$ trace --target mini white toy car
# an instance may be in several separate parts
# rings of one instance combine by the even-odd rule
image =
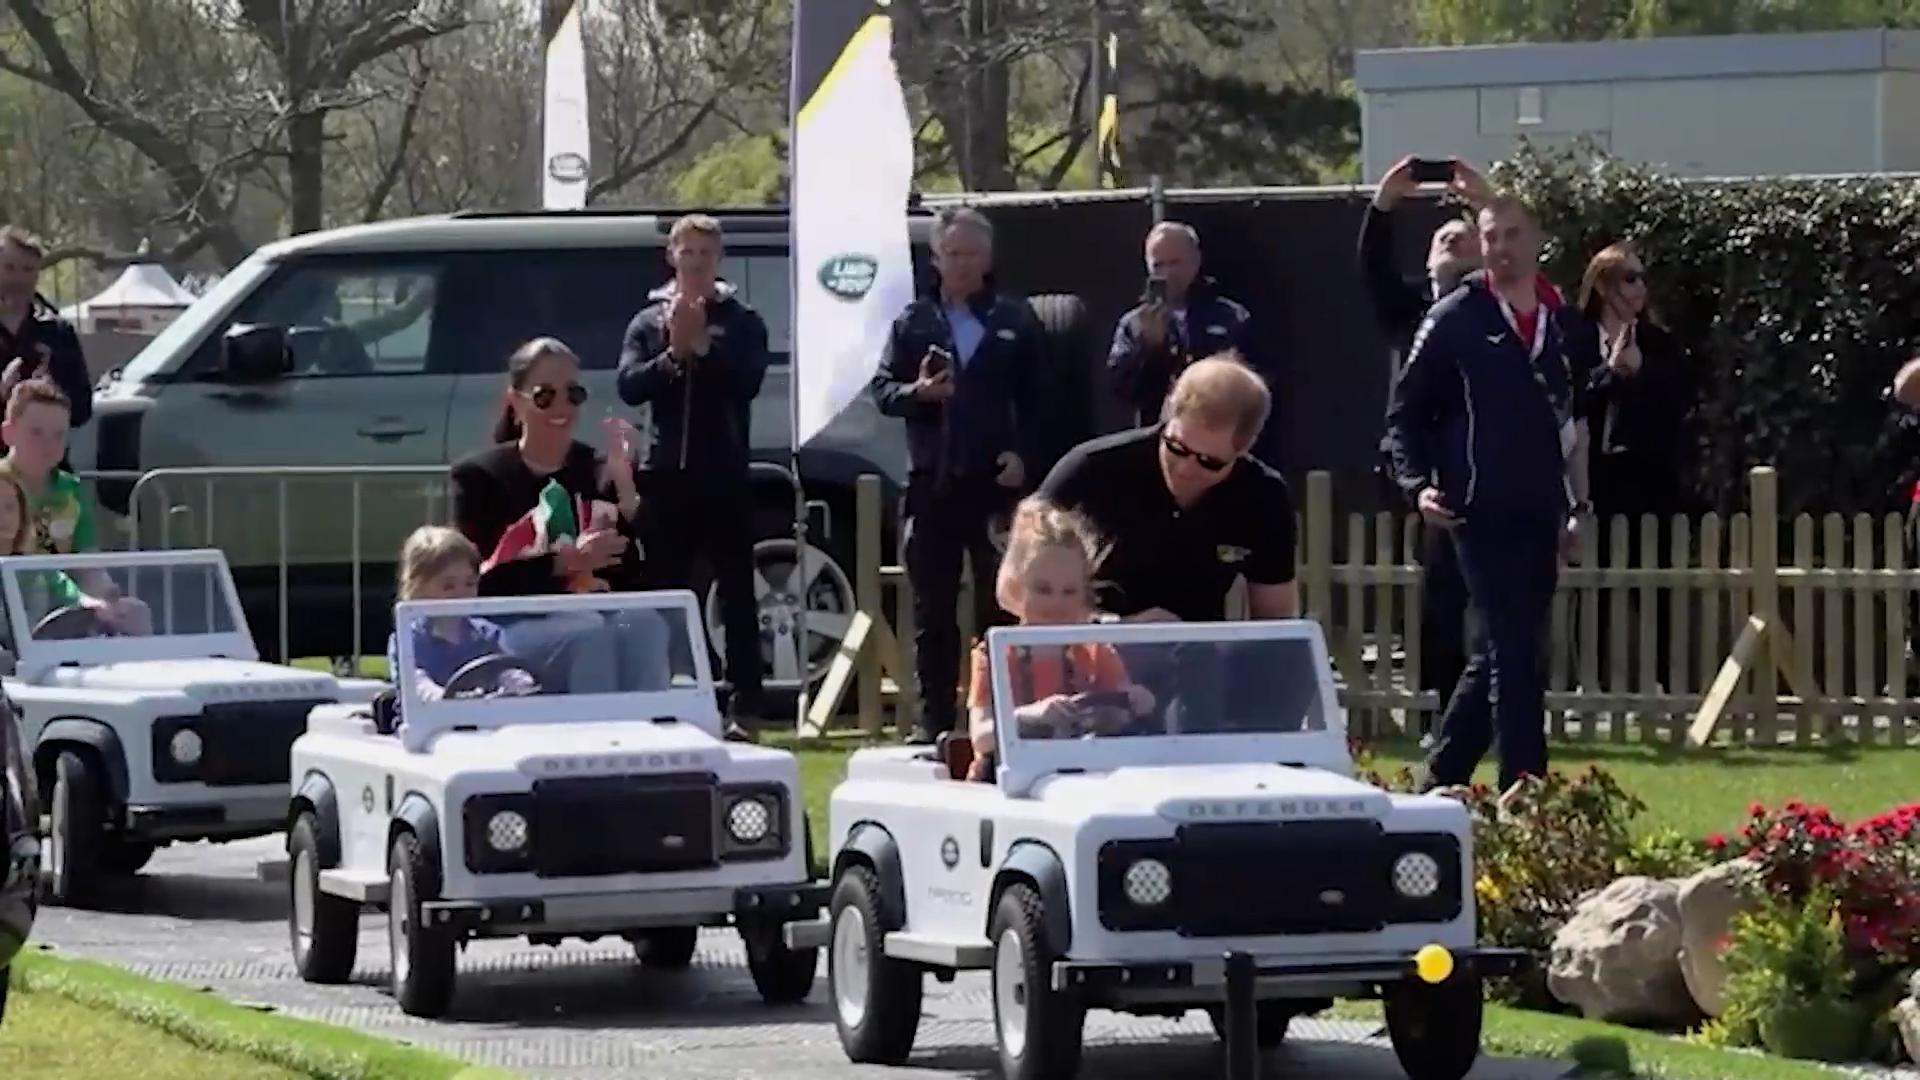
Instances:
[[[104,874],[134,874],[159,846],[185,840],[232,840],[275,832],[285,825],[289,750],[316,704],[376,693],[379,684],[260,662],[222,554],[215,550],[9,557],[0,560],[10,672],[4,685],[19,714],[48,816],[42,884],[49,900],[69,904],[85,902]]]
[[[971,746],[962,735],[934,754],[912,747],[859,750],[831,801],[833,888],[827,920],[788,929],[790,944],[826,944],[837,1030],[852,1061],[900,1063],[909,1055],[919,1019],[923,975],[989,968],[1001,1070],[1011,1080],[1059,1080],[1077,1071],[1085,1009],[1173,1016],[1204,1008],[1227,1043],[1230,1073],[1250,1076],[1257,1047],[1280,1043],[1293,1016],[1321,1011],[1336,997],[1381,993],[1396,1055],[1415,1080],[1460,1080],[1479,1055],[1483,975],[1509,973],[1523,960],[1518,952],[1476,948],[1469,819],[1462,804],[1444,797],[1392,795],[1355,780],[1320,628],[1310,621],[1228,624],[1102,625],[992,629],[988,641],[998,744],[993,783],[964,779]]]
[[[336,706],[317,708],[292,753],[295,788],[289,819],[290,930],[296,967],[309,982],[343,982],[354,964],[358,915],[365,904],[388,909],[392,992],[405,1013],[443,1015],[454,991],[456,946],[479,937],[522,937],[552,945],[568,937],[625,936],[650,967],[685,968],[702,925],[734,925],[745,942],[754,983],[767,1003],[798,1003],[812,988],[818,949],[786,947],[781,930],[790,919],[817,919],[827,892],[812,879],[797,761],[785,751],[725,740],[694,595],[677,591],[407,602],[396,606],[398,649],[394,711]],[[585,649],[621,655],[617,680],[588,684],[576,661]],[[531,643],[557,633],[565,645],[537,648]]]

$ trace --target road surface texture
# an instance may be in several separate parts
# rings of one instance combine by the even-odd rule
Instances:
[[[276,837],[223,846],[196,844],[162,850],[140,878],[110,887],[95,911],[43,908],[34,937],[61,953],[116,963],[143,974],[212,990],[229,999],[429,1047],[533,1079],[792,1080],[971,1078],[996,1076],[987,975],[971,972],[946,985],[928,979],[924,1017],[910,1065],[897,1069],[850,1065],[840,1048],[828,1008],[824,965],[808,1004],[775,1010],[760,1003],[744,966],[744,955],[731,932],[705,931],[693,970],[681,974],[643,971],[624,942],[573,943],[554,950],[513,941],[475,943],[463,954],[452,1014],[438,1023],[404,1016],[383,990],[387,963],[384,916],[368,915],[362,922],[358,961],[351,985],[327,987],[304,984],[293,973],[287,941],[284,885],[257,882],[255,864],[281,851]],[[1089,1080],[1146,1080],[1219,1076],[1222,1056],[1205,1017],[1196,1012],[1178,1021],[1090,1013],[1083,1076]],[[1288,1044],[1264,1059],[1264,1080],[1340,1077],[1344,1080],[1389,1080],[1403,1075],[1377,1026],[1343,1021],[1297,1020]],[[1557,1080],[1570,1070],[1565,1064],[1485,1058],[1473,1080]]]

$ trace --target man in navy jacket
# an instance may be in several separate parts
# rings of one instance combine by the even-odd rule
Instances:
[[[1271,385],[1277,385],[1276,376],[1254,357],[1249,309],[1222,294],[1215,278],[1201,274],[1202,260],[1199,233],[1190,225],[1175,221],[1162,221],[1150,229],[1144,246],[1148,275],[1146,296],[1118,321],[1108,355],[1108,373],[1115,392],[1133,409],[1141,428],[1160,423],[1163,403],[1176,378],[1191,364],[1203,358],[1233,353]],[[1270,422],[1256,440],[1253,455],[1278,469],[1278,427]]]
[[[1417,333],[1389,404],[1388,425],[1395,480],[1428,523],[1450,531],[1473,604],[1486,623],[1447,709],[1427,766],[1430,787],[1466,783],[1498,731],[1501,787],[1507,789],[1522,775],[1543,775],[1547,764],[1541,652],[1561,558],[1570,550],[1586,492],[1584,441],[1563,335],[1537,288],[1540,234],[1529,207],[1515,198],[1499,196],[1482,209],[1477,220],[1487,270],[1435,304]]]
[[[992,597],[998,562],[989,527],[1029,485],[1028,464],[1040,461],[1042,430],[1036,394],[1045,349],[1038,324],[1025,301],[995,293],[991,280],[992,225],[979,211],[963,208],[943,212],[932,230],[931,245],[938,289],[912,302],[896,320],[872,390],[880,411],[906,421],[909,459],[903,530],[905,567],[912,587],[915,622],[915,660],[922,698],[919,741],[929,741],[956,727],[960,650],[956,617],[962,557],[973,566],[976,627],[982,631],[999,617]]]
[[[750,489],[750,412],[769,365],[768,334],[763,318],[717,275],[724,241],[718,220],[695,213],[677,220],[669,234],[668,253],[675,278],[653,292],[626,331],[617,376],[618,395],[630,406],[650,405],[653,433],[645,465],[652,519],[665,524],[649,538],[647,577],[660,587],[692,587],[695,558],[705,556],[717,585],[725,635],[726,674],[731,686],[729,712],[736,723],[750,722],[762,712],[763,675],[758,600],[754,592],[752,501]]]
[[[79,337],[73,325],[36,291],[47,250],[45,243],[19,226],[0,225],[0,401],[21,381],[37,377],[50,378],[66,395],[70,403],[70,430],[77,430],[90,420],[92,409],[92,383]]]

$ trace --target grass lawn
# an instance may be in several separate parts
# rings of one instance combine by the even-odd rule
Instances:
[[[1550,748],[1553,768],[1578,771],[1594,763],[1614,774],[1626,790],[1641,799],[1648,808],[1635,824],[1646,830],[1671,827],[1696,838],[1715,832],[1732,832],[1744,823],[1747,805],[1756,800],[1774,804],[1793,798],[1826,805],[1843,820],[1867,816],[1917,798],[1912,777],[1920,774],[1920,749],[1884,747],[1793,749],[1715,748],[1689,751],[1625,744],[1559,743]],[[829,793],[844,774],[845,759],[860,743],[857,739],[798,740],[781,737],[771,740],[794,751],[798,757],[816,852],[825,857]],[[1420,750],[1411,740],[1373,743],[1374,769],[1389,774],[1420,761]],[[1478,777],[1492,784],[1495,770],[1489,761]]]
[[[467,1064],[428,1050],[382,1040],[354,1031],[240,1006],[185,986],[143,978],[116,967],[30,949],[12,963],[13,997],[0,1049],[0,1077],[27,1076],[57,1080],[194,1077],[323,1080],[506,1080],[508,1074]],[[21,1007],[19,1031],[67,1042],[81,1071],[48,1070],[41,1058],[27,1057],[28,1065],[10,1069],[17,1040],[13,1008]],[[132,1040],[132,1034],[150,1040],[151,1050]],[[43,1029],[33,1016],[51,1017]]]
[[[183,1040],[105,1010],[95,1010],[52,993],[16,992],[9,1002],[4,1028],[0,1028],[0,1076],[37,1078],[41,1080],[123,1080],[134,1076],[147,1080],[200,1080],[209,1076],[227,1080],[306,1080],[305,1075],[237,1053],[210,1053]]]
[[[1489,1005],[1485,1014],[1482,1043],[1485,1053],[1515,1057],[1530,1057],[1573,1062],[1583,1077],[1629,1077],[1635,1080],[1834,1080],[1847,1074],[1818,1064],[1776,1058],[1749,1052],[1694,1045],[1654,1032],[1642,1031],[1563,1016]],[[1339,1002],[1331,1014],[1344,1019],[1379,1021],[1382,1015],[1378,1002]]]

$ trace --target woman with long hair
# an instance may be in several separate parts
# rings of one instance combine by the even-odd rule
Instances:
[[[1627,561],[1634,566],[1666,564],[1672,516],[1688,510],[1686,479],[1690,465],[1686,426],[1696,392],[1687,352],[1653,309],[1645,264],[1630,244],[1613,243],[1591,258],[1578,294],[1578,315],[1568,330],[1568,361],[1588,372],[1585,414],[1589,429],[1591,501],[1599,523],[1598,546],[1602,566],[1613,557],[1611,519],[1617,515],[1629,516]],[[1666,593],[1661,591],[1657,674],[1668,668]],[[1641,551],[1641,515],[1659,517],[1659,550]],[[1600,642],[1603,671],[1612,669],[1604,655],[1612,635],[1603,628]]]
[[[523,344],[509,358],[507,384],[494,434],[496,444],[451,466],[453,523],[482,555],[479,593],[494,596],[538,595],[576,591],[630,590],[639,587],[641,503],[636,487],[633,452],[636,433],[627,422],[610,417],[602,425],[606,443],[604,455],[573,436],[588,393],[580,381],[581,364],[572,350],[557,339],[542,336]],[[517,655],[538,660],[553,673],[564,673],[569,693],[665,688],[670,677],[666,623],[652,612],[630,612],[608,621],[594,614],[527,617],[505,622],[504,643]],[[550,484],[558,485],[571,505],[595,508],[573,538],[541,552],[515,546],[513,527],[539,505]]]

